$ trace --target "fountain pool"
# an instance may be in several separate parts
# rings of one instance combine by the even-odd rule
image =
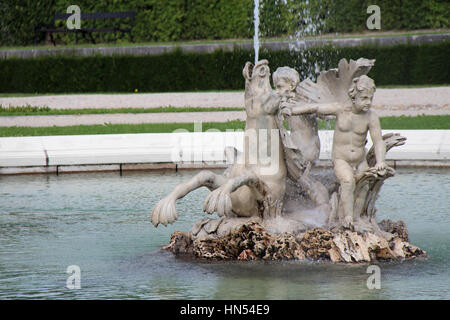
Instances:
[[[313,262],[202,262],[178,258],[169,252],[161,251],[160,247],[167,244],[171,233],[177,230],[188,231],[194,221],[204,217],[201,206],[209,191],[205,188],[193,192],[177,203],[181,217],[172,225],[155,229],[148,218],[154,204],[177,185],[193,176],[197,171],[124,173],[123,177],[115,173],[92,173],[88,174],[9,176],[0,177],[0,299],[267,299],[450,299],[450,198],[450,171],[437,169],[398,169],[395,179],[386,181],[377,204],[379,219],[404,220],[409,230],[411,242],[427,251],[429,258],[424,260],[378,264],[381,268],[381,290],[369,290],[365,284],[369,276],[366,272],[367,265],[337,265]],[[81,270],[81,289],[73,290],[66,288],[68,265],[78,265]]]

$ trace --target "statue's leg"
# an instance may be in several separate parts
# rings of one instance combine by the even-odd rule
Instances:
[[[350,227],[353,223],[353,213],[354,199],[355,181],[353,169],[346,161],[339,159],[334,159],[334,172],[336,177],[340,184],[340,196],[339,201],[343,211],[343,221],[340,222],[346,227]]]
[[[215,190],[210,193],[204,203],[203,208],[204,211],[210,214],[216,211],[219,216],[233,216],[233,206],[234,204],[232,200],[242,202],[240,194],[230,195],[234,192],[241,192],[247,198],[247,202],[253,203],[255,199],[251,189],[262,190],[262,183],[258,177],[252,172],[246,171],[241,175],[228,179],[228,181]],[[243,211],[241,215],[250,216],[253,212],[245,213]],[[256,211],[258,206],[247,206]],[[236,190],[245,186],[250,187],[243,190]],[[236,210],[234,213],[238,213]]]
[[[156,204],[151,213],[151,221],[156,228],[159,223],[166,225],[174,222],[178,217],[175,204],[176,200],[180,199],[190,192],[204,186],[212,190],[216,189],[223,185],[227,180],[224,176],[215,174],[210,171],[205,170],[200,172],[188,181],[184,183],[177,185],[171,193]]]

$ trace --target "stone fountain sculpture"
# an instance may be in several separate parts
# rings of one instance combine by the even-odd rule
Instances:
[[[300,82],[298,73],[290,67],[278,68],[273,76],[275,90],[271,88],[269,62],[263,59],[254,65],[249,62],[244,66],[246,125],[243,151],[221,176],[205,169],[185,183],[179,185],[168,195],[157,203],[150,214],[153,225],[173,223],[178,217],[175,202],[197,188],[206,187],[211,190],[203,205],[203,210],[210,214],[216,212],[219,218],[205,218],[195,223],[189,232],[175,232],[166,248],[177,254],[189,254],[206,259],[272,260],[285,259],[323,259],[335,262],[367,262],[386,259],[403,259],[426,256],[425,252],[409,243],[407,230],[404,223],[387,220],[377,223],[375,217],[375,202],[384,180],[394,175],[396,171],[385,164],[385,154],[390,148],[404,145],[406,138],[396,134],[382,135],[380,123],[375,111],[370,109],[376,85],[367,75],[375,61],[361,58],[356,61],[342,59],[337,68],[322,72],[315,83],[309,79]],[[311,170],[319,159],[320,145],[317,122],[317,118],[332,117],[336,119],[332,151],[333,171],[324,171],[314,175]],[[368,132],[374,144],[367,153],[365,148]]]

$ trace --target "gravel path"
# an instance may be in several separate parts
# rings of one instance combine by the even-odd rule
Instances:
[[[56,109],[104,108],[122,108],[127,107],[154,108],[164,106],[168,106],[183,107],[187,106],[196,107],[243,107],[244,101],[244,91],[237,91],[235,92],[212,92],[190,93],[165,93],[143,94],[93,94],[71,95],[40,96],[20,97],[8,97],[4,98],[0,97],[0,103],[4,106],[12,105],[15,106],[20,106],[28,104],[36,106],[46,106]],[[419,88],[393,89],[377,89],[374,100],[374,105],[389,107],[399,107],[403,108],[414,105],[428,106],[449,106],[450,102],[450,86],[445,87]]]
[[[186,107],[243,107],[244,101],[244,92],[236,91],[238,92],[213,92],[191,93],[165,93],[143,94],[93,94],[41,96],[0,98],[0,104],[6,106],[10,105],[17,106],[21,106],[29,104],[35,106],[47,106],[53,109],[72,109],[95,108],[155,108],[163,106]]]
[[[30,104],[36,106],[48,106],[55,109],[108,108],[136,107],[145,108],[154,108],[164,106],[187,107],[242,107],[244,103],[243,91],[237,92],[168,93],[146,94],[94,94],[16,97],[0,98],[0,103],[4,106],[18,106]],[[117,124],[130,123],[128,124],[146,123],[187,122],[199,121],[206,122],[224,122],[232,120],[245,120],[245,113],[238,111],[228,111],[224,112],[166,113],[73,115],[55,116],[34,116],[0,117],[0,126],[59,126],[99,124],[110,123]],[[413,116],[422,114],[433,115],[450,115],[450,87],[434,87],[432,88],[385,89],[377,89],[374,101],[374,106],[380,116],[398,116],[402,115]]]

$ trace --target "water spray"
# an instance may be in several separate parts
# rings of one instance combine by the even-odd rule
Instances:
[[[255,61],[255,66],[259,59],[259,25],[260,21],[259,16],[259,0],[254,0],[254,41]]]

